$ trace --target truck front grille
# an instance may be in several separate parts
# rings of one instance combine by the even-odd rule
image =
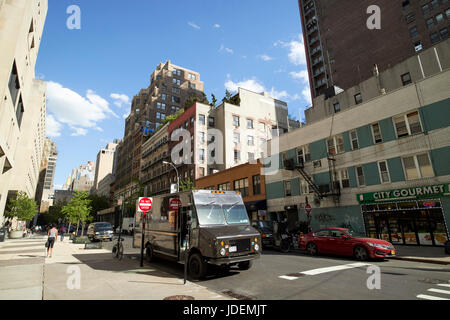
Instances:
[[[238,253],[242,252],[246,252],[250,251],[251,246],[250,245],[250,239],[241,239],[237,240],[234,240],[230,241],[230,245],[233,246],[237,246],[237,251]]]

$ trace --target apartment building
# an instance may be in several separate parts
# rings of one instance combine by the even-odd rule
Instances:
[[[0,1],[0,41],[1,45],[0,58],[0,93],[2,98],[0,104],[0,226],[3,222],[5,206],[8,198],[15,197],[18,191],[25,191],[30,198],[34,198],[39,178],[39,172],[45,137],[46,93],[46,84],[35,79],[35,65],[39,49],[48,6],[47,0],[32,0],[28,1]]]
[[[174,114],[185,107],[185,103],[192,94],[200,98],[203,97],[204,84],[200,81],[200,73],[172,64],[170,60],[165,63],[160,63],[152,74],[149,87],[140,91],[138,95],[133,98],[130,115],[126,120],[123,142],[118,145],[118,158],[116,178],[114,185],[115,199],[120,194],[131,194],[137,189],[141,171],[142,147],[144,141],[143,137],[153,132],[163,124],[167,116]]]
[[[71,191],[85,191],[89,192],[94,185],[95,169],[95,164],[92,160],[87,162],[89,163],[81,165],[77,168],[73,169],[70,178],[71,183],[69,189]]]
[[[57,158],[58,154],[56,144],[51,139],[47,138],[45,141],[43,153],[40,167],[39,180],[35,199],[38,204],[40,213],[47,212],[49,207],[53,205],[54,194],[53,187],[54,180],[56,167]]]
[[[335,86],[345,90],[358,84],[372,76],[373,66],[376,64],[380,72],[384,71],[414,55],[448,38],[450,26],[450,2],[446,0],[406,0],[402,1],[378,0],[344,1],[338,0],[298,0],[310,81],[312,97],[317,97],[328,91],[335,91]],[[380,10],[378,16],[381,22],[381,29],[368,28],[367,22],[376,11],[368,11],[369,7],[377,6]]]
[[[93,186],[93,193],[98,193],[99,185],[102,180],[109,174],[113,174],[115,167],[117,159],[116,149],[120,141],[121,140],[115,140],[115,141],[107,144],[105,148],[100,150],[97,155],[97,159],[95,169],[95,174]]]
[[[437,47],[440,57],[448,57],[440,60],[434,54],[427,58],[427,52],[423,52],[421,77],[412,77],[399,88],[363,101],[357,105],[351,104],[330,114],[330,103],[315,103],[314,108],[323,108],[314,112],[321,115],[303,127],[278,138],[279,153],[265,160],[280,162],[281,170],[265,177],[268,211],[273,220],[287,215],[291,229],[310,219],[312,229],[327,227],[344,227],[368,236],[388,240],[395,244],[441,246],[449,237],[448,224],[450,220],[450,141],[448,137],[450,133],[450,68],[448,54],[450,49],[446,43],[427,50],[433,53]],[[417,56],[385,71],[395,78],[402,79],[402,74],[410,68],[411,75],[417,74]],[[354,90],[333,97],[345,106],[347,98],[353,96]],[[376,81],[368,81],[363,89],[374,92],[378,90]],[[312,205],[312,212],[309,218],[304,209],[306,204]],[[436,67],[441,60],[442,69]]]

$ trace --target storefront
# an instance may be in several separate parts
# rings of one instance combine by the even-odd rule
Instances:
[[[439,185],[407,188],[362,194],[357,195],[361,208],[364,219],[365,227],[367,236],[382,239],[390,242],[394,244],[432,246],[443,246],[449,237],[448,226],[442,198],[449,196],[449,185]]]
[[[266,200],[258,200],[260,201],[246,202],[244,203],[250,220],[253,221],[266,221],[270,220],[267,214],[267,204]]]

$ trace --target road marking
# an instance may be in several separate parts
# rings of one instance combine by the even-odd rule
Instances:
[[[362,267],[366,266],[370,266],[372,264],[364,263],[354,263],[352,264],[342,265],[330,267],[315,269],[298,273],[299,276],[308,275],[315,275],[332,272]],[[294,280],[299,279],[299,277],[287,275],[282,275],[284,276],[279,276],[279,278],[287,280]]]
[[[431,300],[450,300],[450,299],[437,297],[433,296],[425,295],[418,295],[417,298]]]
[[[431,288],[433,289],[428,289],[428,291],[438,293],[446,294],[450,294],[450,291],[437,289]]]
[[[438,284],[438,286],[446,287],[450,287],[450,284]]]

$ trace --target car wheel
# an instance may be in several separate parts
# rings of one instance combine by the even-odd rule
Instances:
[[[248,270],[252,267],[253,263],[253,261],[247,261],[239,263],[238,264],[238,269],[241,270]]]
[[[316,245],[312,242],[308,244],[306,248],[308,252],[311,256],[316,256],[318,254],[318,250]]]
[[[367,249],[361,246],[356,246],[354,250],[354,257],[359,261],[367,261],[369,257],[369,255]]]
[[[147,262],[153,262],[155,259],[153,249],[151,245],[149,245],[151,244],[147,245],[146,250],[146,258]]]
[[[207,264],[199,253],[195,253],[190,256],[188,265],[189,269],[189,273],[192,278],[196,280],[199,280],[205,277],[207,272]]]

